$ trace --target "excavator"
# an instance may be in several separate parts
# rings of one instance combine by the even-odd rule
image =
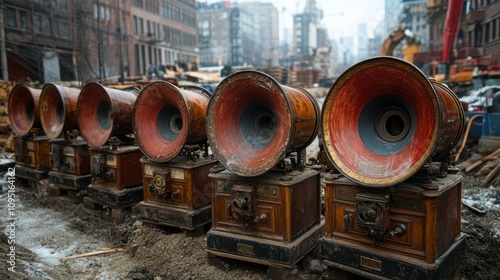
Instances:
[[[382,45],[381,51],[381,55],[386,56],[392,56],[395,48],[399,43],[405,39],[408,41],[402,48],[403,59],[412,63],[413,63],[413,54],[421,50],[421,45],[415,38],[413,34],[410,30],[403,26],[390,33],[388,37],[384,41]]]
[[[440,61],[435,60],[430,62],[430,76],[438,82],[446,83],[451,88],[458,94],[461,95],[472,88],[473,84],[473,74],[478,64],[478,59],[469,57],[455,60],[452,64],[451,58],[454,44],[458,31],[460,21],[460,17],[462,9],[462,0],[449,0],[448,4],[443,37],[443,47]]]

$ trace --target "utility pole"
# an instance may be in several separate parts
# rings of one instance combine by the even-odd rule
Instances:
[[[2,73],[2,77],[3,79],[8,81],[9,80],[8,69],[7,59],[6,48],[5,31],[4,20],[4,4],[3,0],[0,0],[0,56]]]

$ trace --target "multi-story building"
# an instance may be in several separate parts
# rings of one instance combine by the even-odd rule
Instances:
[[[5,0],[2,7],[4,16],[3,25],[5,38],[0,38],[1,43],[5,45],[0,60],[5,56],[8,65],[2,60],[3,73],[8,71],[8,80],[20,80],[29,79],[43,83],[54,81],[69,80],[112,82],[147,74],[148,65],[176,64],[187,69],[194,68],[198,62],[197,41],[196,0],[190,0],[60,0],[44,1],[34,0]]]
[[[261,38],[262,31],[260,29],[261,26],[258,21],[260,15],[253,13],[239,4],[228,1],[224,1],[211,4],[203,3],[199,3],[198,8],[199,18],[198,25],[200,61],[202,66],[206,67],[211,66],[221,66],[225,65],[236,66],[261,66],[262,62],[263,52]]]
[[[255,19],[254,15],[237,5],[231,10],[230,23],[231,55],[231,64],[234,66],[256,66],[260,65],[260,58],[262,54],[262,49],[258,37],[259,33],[256,27]]]
[[[426,46],[428,41],[428,25],[426,20],[427,16],[427,0],[403,0],[402,2],[403,8],[401,20],[401,25],[412,31],[414,38],[412,39],[419,42],[422,46]]]
[[[127,59],[123,59],[123,55],[127,53],[127,47],[122,45],[123,38],[127,32],[127,23],[130,17],[128,1],[108,0],[97,0],[90,3],[83,0],[67,0],[39,1],[31,0],[17,1],[5,0],[3,4],[5,44],[5,54],[7,62],[8,77],[2,78],[17,81],[28,79],[42,83],[65,80],[80,80],[84,82],[92,80],[107,80],[111,77],[122,78],[128,66]]]
[[[292,46],[293,44],[292,52],[296,55],[312,55],[316,48],[318,47],[317,32],[318,25],[322,18],[322,12],[317,6],[315,0],[307,0],[303,13],[293,15],[293,35]]]
[[[41,83],[60,80],[75,79],[76,68],[73,62],[76,57],[76,46],[74,40],[76,36],[76,19],[74,11],[73,1],[69,0],[47,1],[35,1],[3,0],[2,4],[4,20],[1,26],[4,30],[4,38],[0,38],[4,45],[2,57],[8,61],[2,61],[3,73],[8,73],[8,77],[1,77],[5,79],[17,81],[30,79]]]
[[[241,9],[248,12],[254,16],[254,28],[258,32],[256,40],[261,47],[261,57],[257,59],[258,65],[255,66],[273,66],[278,65],[279,51],[279,16],[277,8],[271,2],[243,2],[238,5]]]
[[[469,9],[466,10],[465,27],[461,32],[465,34],[467,38],[465,48],[465,55],[474,57],[483,56],[500,55],[500,1],[485,0],[483,1],[469,1],[468,5]]]
[[[132,16],[132,32],[131,39],[133,47],[133,62],[130,70],[132,75],[142,75],[147,73],[149,66],[156,65],[163,65],[176,64],[188,70],[195,68],[199,60],[199,56],[197,50],[197,12],[195,0],[132,0],[131,14]]]
[[[198,38],[199,46],[200,66],[204,67],[213,66],[231,65],[231,50],[230,29],[229,18],[231,14],[232,6],[232,2],[221,2],[213,4],[198,3]]]

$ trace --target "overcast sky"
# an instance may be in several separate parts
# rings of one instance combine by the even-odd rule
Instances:
[[[322,25],[327,28],[330,38],[337,38],[348,36],[357,37],[357,27],[359,23],[366,22],[368,26],[369,37],[372,37],[371,33],[378,23],[384,19],[384,0],[316,0],[317,5],[323,10],[324,17],[322,21]],[[287,28],[292,28],[292,18],[293,14],[302,13],[305,6],[306,0],[257,0],[259,2],[271,2],[278,10],[280,14],[280,24],[284,23]],[[197,0],[200,2],[210,2],[208,3],[221,2],[216,0]],[[255,2],[256,0],[235,0],[234,2]],[[282,26],[280,29],[280,37],[282,34]]]

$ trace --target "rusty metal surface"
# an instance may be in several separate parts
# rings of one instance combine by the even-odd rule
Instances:
[[[164,81],[157,81],[149,84],[142,90],[138,97],[134,107],[133,118],[133,129],[138,145],[143,153],[150,159],[157,162],[166,162],[177,156],[182,150],[185,145],[195,144],[206,140],[205,117],[210,96],[206,93],[202,91],[195,91],[194,89],[186,90]]]
[[[80,93],[80,89],[65,87],[52,83],[48,83],[43,86],[40,97],[40,117],[41,125],[45,133],[48,137],[53,139],[59,137],[63,131],[78,129],[78,123],[76,113],[77,101]]]
[[[455,93],[445,85],[431,80],[441,101],[443,117],[442,118],[442,124],[439,131],[439,141],[438,141],[433,155],[433,159],[438,160],[447,160],[445,158],[454,147],[458,143],[464,129],[465,121],[463,106]]]
[[[106,144],[106,143],[111,136],[122,136],[128,134],[133,133],[132,122],[133,107],[137,97],[137,95],[131,92],[112,89],[103,86],[98,83],[92,82],[85,85],[82,89],[78,98],[77,105],[77,117],[80,130],[82,136],[91,148],[98,148]]]
[[[23,136],[28,135],[33,128],[40,128],[40,122],[39,103],[41,91],[40,89],[35,89],[22,84],[17,84],[10,93],[8,99],[8,114],[12,130],[16,135]]]
[[[329,157],[340,172],[354,181],[366,186],[375,187],[383,187],[394,185],[407,179],[416,173],[432,156],[441,157],[449,150],[449,146],[456,142],[456,136],[463,120],[463,110],[456,104],[452,94],[431,82],[422,72],[411,63],[392,57],[375,57],[356,64],[341,75],[330,89],[323,105],[321,133],[324,137],[325,148]]]
[[[312,142],[318,133],[319,107],[315,99],[303,89],[297,89],[281,85],[271,77],[266,74],[256,71],[241,71],[231,75],[222,81],[216,89],[208,107],[207,116],[207,136],[212,150],[219,161],[229,170],[241,176],[256,176],[264,173],[273,167],[290,152],[303,149]]]

